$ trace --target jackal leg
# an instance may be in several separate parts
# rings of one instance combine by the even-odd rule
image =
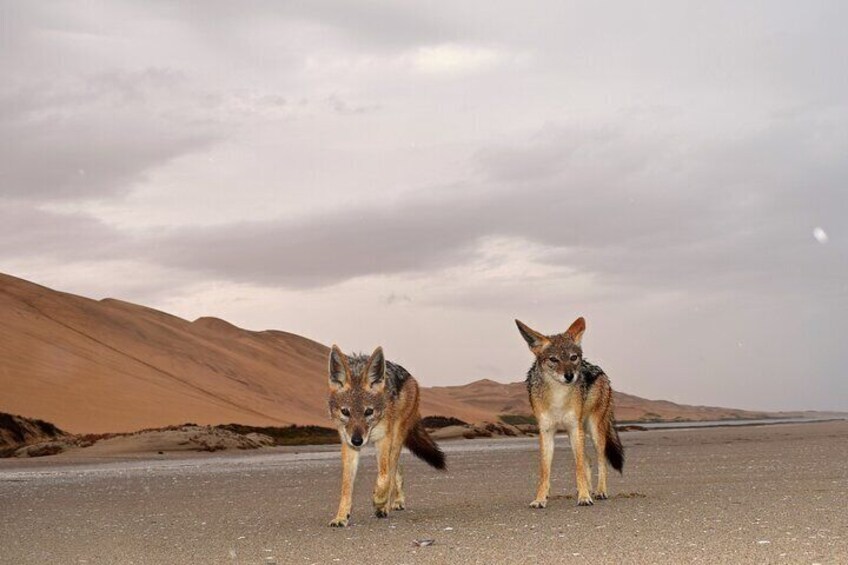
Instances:
[[[403,490],[403,482],[402,467],[398,462],[395,478],[391,507],[392,510],[405,510],[405,494]]]
[[[607,483],[607,469],[606,448],[608,427],[609,423],[601,416],[592,415],[589,419],[589,425],[597,454],[598,477],[597,488],[595,492],[595,499],[604,500],[608,498]]]
[[[376,517],[387,517],[389,507],[389,502],[397,472],[398,461],[403,443],[395,432],[380,441],[378,447],[378,476],[372,500]]]
[[[540,468],[538,485],[535,499],[530,504],[530,508],[545,508],[550,488],[550,476],[552,461],[554,450],[554,440],[556,429],[556,425],[552,423],[544,423],[540,422],[539,437],[540,446],[539,461]]]
[[[590,493],[589,484],[586,474],[585,447],[585,440],[583,427],[579,419],[568,431],[572,449],[574,454],[576,478],[578,493],[578,505],[585,506],[592,505],[593,501]]]
[[[347,526],[349,521],[352,502],[352,496],[353,488],[358,468],[359,452],[349,447],[346,443],[342,443],[342,464],[343,462],[342,477],[341,496],[338,511],[335,519],[331,521],[329,525],[335,527],[343,527]]]
[[[590,453],[586,452],[584,448],[584,472],[587,482],[587,488],[590,494],[594,494],[593,487],[592,460]],[[590,429],[586,428],[584,422],[584,430],[586,430],[586,435],[591,435]],[[584,443],[588,443],[588,439],[584,439]]]

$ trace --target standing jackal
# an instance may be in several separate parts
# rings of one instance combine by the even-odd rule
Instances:
[[[445,456],[421,424],[419,410],[419,388],[415,379],[401,366],[385,361],[382,348],[378,347],[369,358],[363,355],[347,356],[334,344],[329,357],[329,412],[337,427],[341,438],[343,467],[341,497],[337,515],[329,526],[344,527],[349,523],[353,489],[358,465],[360,448],[373,439],[377,447],[378,475],[372,499],[376,517],[385,518],[390,510],[403,510],[405,506],[402,472],[398,462],[404,444],[415,455],[437,469],[445,470]]]
[[[533,411],[538,422],[540,443],[540,473],[536,496],[530,505],[533,509],[546,507],[550,486],[550,473],[554,447],[554,437],[559,423],[567,428],[575,460],[579,506],[593,505],[590,462],[584,452],[585,429],[588,429],[595,443],[598,461],[598,482],[595,499],[607,499],[607,461],[619,472],[623,470],[624,450],[614,426],[612,391],[608,377],[600,368],[582,358],[581,339],[586,327],[584,318],[580,317],[562,334],[546,336],[515,320],[519,330],[536,358],[527,375],[526,382]]]

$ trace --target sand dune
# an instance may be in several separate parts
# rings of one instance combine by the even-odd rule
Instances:
[[[59,292],[5,274],[0,277],[0,411],[47,420],[72,433],[122,432],[192,422],[199,424],[239,423],[258,426],[296,424],[327,425],[325,371],[328,347],[309,339],[281,331],[248,331],[216,318],[201,318],[192,322],[152,309],[114,299],[95,300]],[[422,412],[426,415],[449,415],[471,422],[496,419],[501,413],[525,413],[529,411],[523,383],[502,384],[491,381],[478,381],[464,386],[424,388],[422,396]],[[653,414],[657,417],[694,419],[751,415],[741,411],[680,406],[621,394],[618,398],[619,419],[635,419]],[[418,376],[424,386],[427,377]]]
[[[617,419],[621,421],[656,420],[712,420],[736,418],[759,418],[770,417],[769,413],[747,411],[727,408],[682,405],[667,401],[646,399],[615,391],[615,410]],[[492,414],[530,414],[531,410],[525,385],[523,382],[505,384],[485,379],[460,386],[442,387],[433,387],[430,391],[451,397]]]
[[[189,422],[204,424],[235,422],[252,425],[327,424],[325,370],[328,347],[303,337],[280,331],[249,332],[217,318],[201,318],[192,322],[155,310],[113,299],[95,300],[59,292],[5,275],[0,275],[0,411],[46,419],[71,432],[119,432]],[[488,414],[437,392],[424,398],[423,411],[428,414],[449,413],[470,422],[487,418]]]

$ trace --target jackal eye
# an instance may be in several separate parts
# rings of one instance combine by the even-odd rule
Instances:
[[[559,363],[559,359],[556,357],[549,357],[548,360],[550,363],[555,364]]]
[[[371,409],[370,407],[365,409],[364,414],[367,417],[373,415],[374,411],[372,407]]]
[[[341,408],[341,410],[340,411],[343,416],[348,417],[350,416],[350,412],[348,408]]]
[[[578,360],[579,358],[580,357],[576,354],[572,354],[570,357],[570,361],[574,362]]]

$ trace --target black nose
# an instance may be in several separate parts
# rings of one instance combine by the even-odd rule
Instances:
[[[351,438],[351,442],[354,446],[358,447],[362,445],[363,444],[363,440],[362,436],[358,434],[354,434]]]
[[[564,374],[565,383],[571,383],[574,379],[574,377],[573,373],[568,373]]]

